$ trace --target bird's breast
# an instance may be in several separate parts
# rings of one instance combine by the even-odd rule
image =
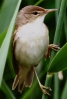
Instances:
[[[17,42],[16,43],[15,52],[15,56],[18,61],[21,65],[29,65],[27,66],[33,65],[37,65],[40,61],[46,52],[48,47],[49,41],[48,30],[44,25],[43,23],[42,27],[38,27],[32,26],[29,24],[29,25],[21,27],[22,28],[19,28],[18,32],[16,34],[15,39]]]

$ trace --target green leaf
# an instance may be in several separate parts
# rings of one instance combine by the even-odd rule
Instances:
[[[63,91],[62,96],[61,94],[61,99],[67,99],[67,81],[66,81]]]
[[[17,99],[15,97],[7,85],[3,79],[1,89],[6,95],[8,99]]]
[[[10,23],[12,17],[14,13],[16,6],[18,2],[18,0],[12,0],[14,1],[10,0],[3,0],[2,5],[2,7],[0,9],[0,33],[4,32],[4,29],[5,31],[8,27]]]
[[[58,18],[57,23],[55,34],[53,43],[55,44],[59,44],[60,37],[61,35],[61,31],[63,23],[64,15],[66,7],[67,1],[67,0],[62,0],[61,3],[60,10]],[[55,55],[55,53],[56,52],[52,51],[50,60],[50,62]]]
[[[6,36],[1,46],[0,53],[0,86],[2,81],[4,69],[5,65],[8,52],[9,47],[12,34],[13,30],[16,17],[20,4],[21,0],[19,0],[17,4],[16,9],[14,13],[13,17],[10,23]]]
[[[4,31],[4,32],[0,34],[0,47],[6,35],[6,32],[8,31]]]
[[[45,0],[39,0],[39,1],[34,4],[34,5],[38,5],[43,1]]]
[[[67,69],[67,42],[57,53],[51,62],[49,66],[49,70],[48,71],[49,73],[62,71],[62,70]]]

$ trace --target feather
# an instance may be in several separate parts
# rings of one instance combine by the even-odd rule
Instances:
[[[31,68],[26,77],[25,82],[25,87],[31,87],[33,81],[34,71],[33,73],[33,68]]]

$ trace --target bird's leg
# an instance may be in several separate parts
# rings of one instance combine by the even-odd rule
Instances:
[[[55,51],[61,50],[60,49],[60,47],[59,46],[54,44],[50,44],[49,46],[48,44],[48,50],[45,56],[47,58],[51,57],[50,56],[50,51],[51,49]]]
[[[38,77],[37,73],[35,69],[35,67],[33,67],[34,73],[37,79],[39,85],[41,89],[44,94],[50,95],[46,90],[46,89],[50,91],[51,91],[51,88],[47,87],[42,85]]]

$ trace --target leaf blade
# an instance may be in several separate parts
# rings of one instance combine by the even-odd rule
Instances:
[[[50,73],[53,72],[58,72],[67,68],[67,60],[66,62],[67,58],[67,43],[66,43],[55,56],[51,62],[49,68],[48,72]]]
[[[19,0],[17,6],[13,17],[10,24],[8,29],[7,34],[2,44],[0,51],[0,85],[1,85],[3,74],[5,65],[8,52],[9,47],[12,34],[15,21],[16,17],[20,4],[21,0]],[[6,45],[7,45],[7,46],[6,47]]]

